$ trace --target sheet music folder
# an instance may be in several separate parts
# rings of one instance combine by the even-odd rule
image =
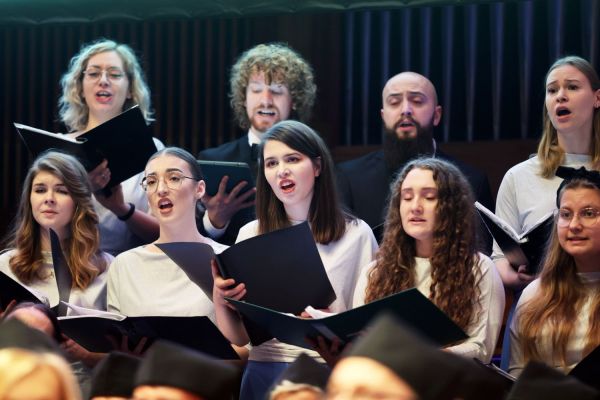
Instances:
[[[151,131],[137,105],[113,118],[82,134],[75,139],[70,138],[65,135],[50,132],[18,123],[14,123],[15,128],[34,158],[48,149],[55,149],[76,156],[88,171],[92,170],[106,158],[112,175],[107,187],[112,187],[144,170],[146,164],[150,156],[157,150],[152,138]]]
[[[520,235],[515,232],[507,223],[496,216],[489,210],[476,201],[475,206],[481,218],[492,236],[513,268],[517,268],[521,265],[527,265],[527,273],[535,275],[539,270],[543,261],[544,251],[553,226],[553,213],[548,213],[543,217],[529,230]]]
[[[78,315],[59,318],[59,326],[64,334],[88,350],[94,352],[107,352],[115,350],[111,341],[105,336],[112,335],[119,341],[122,335],[127,335],[131,347],[135,346],[143,337],[147,337],[151,342],[156,339],[165,339],[208,354],[221,359],[239,359],[231,345],[207,316],[187,317],[149,316],[133,317],[126,317],[122,320],[110,319],[102,316],[86,315]]]
[[[335,300],[336,296],[327,275],[310,229],[307,222],[254,237],[238,243],[216,256],[208,244],[179,242],[157,245],[186,272],[192,281],[196,282],[205,292],[212,287],[212,275],[210,275],[210,259],[215,258],[219,267],[221,275],[226,278],[233,278],[238,283],[244,283],[247,290],[246,301],[278,311],[299,314],[309,305],[319,308],[326,308]]]
[[[197,161],[201,168],[206,182],[206,193],[211,196],[213,196],[217,193],[221,181],[224,176],[229,176],[226,187],[226,193],[229,193],[236,185],[242,181],[246,181],[247,185],[242,188],[240,193],[243,193],[255,186],[254,180],[249,166],[247,163],[239,162],[217,161],[205,160],[199,160]]]
[[[5,309],[12,300],[16,300],[18,302],[23,302],[44,303],[43,299],[41,299],[33,293],[26,287],[10,277],[3,272],[0,271],[0,311]]]
[[[313,338],[321,335],[330,341],[337,337],[342,344],[350,342],[363,331],[370,321],[381,312],[389,312],[438,345],[443,346],[464,340],[468,336],[450,318],[415,288],[412,288],[344,312],[320,319],[304,319],[282,313],[244,301],[238,301],[227,298],[243,316],[280,341],[289,344],[310,349],[310,345],[306,342],[305,337]]]

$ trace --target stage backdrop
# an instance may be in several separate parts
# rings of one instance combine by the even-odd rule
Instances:
[[[56,132],[65,130],[57,121],[58,82],[70,59],[84,43],[104,37],[130,44],[139,54],[151,88],[156,120],[153,126],[154,134],[167,144],[185,147],[194,153],[242,135],[233,122],[227,97],[229,68],[242,51],[260,42],[283,41],[299,51],[314,66],[318,88],[318,99],[311,122],[339,155],[341,146],[376,146],[381,143],[380,107],[382,86],[391,75],[409,69],[428,75],[437,87],[445,115],[436,133],[439,142],[470,142],[512,139],[535,139],[539,137],[545,72],[554,59],[565,54],[580,54],[600,69],[600,0],[549,0],[497,2],[433,1],[329,1],[262,1],[114,1],[0,0],[0,82],[4,96],[0,97],[1,163],[0,228],[4,227],[14,211],[23,178],[30,160],[12,126],[13,120]]]

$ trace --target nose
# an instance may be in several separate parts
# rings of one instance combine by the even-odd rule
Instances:
[[[108,85],[110,81],[109,82],[108,75],[108,71],[104,70],[103,69],[100,73],[100,77],[99,82],[100,85]]]
[[[278,171],[278,176],[281,178],[287,177],[290,173],[289,168],[284,163],[280,163]]]
[[[561,87],[558,91],[557,96],[556,95],[557,102],[561,103],[567,100],[568,100],[567,95],[566,89]]]
[[[582,227],[582,225],[578,214],[576,213],[575,213],[570,221],[568,226],[570,230],[576,231],[581,229]]]
[[[411,201],[411,211],[416,214],[421,214],[423,211],[423,207],[421,198],[416,196]]]
[[[271,92],[269,88],[267,86],[261,93],[261,105],[264,106],[271,106],[273,103],[273,97]]]
[[[407,102],[406,100],[401,103],[401,109],[402,115],[412,115],[412,109],[413,109],[412,105],[408,100]]]
[[[157,182],[157,192],[159,195],[163,195],[167,193],[169,189],[165,179],[163,178],[159,178]]]
[[[46,193],[45,197],[44,202],[47,203],[53,204],[55,202],[55,198],[54,191],[52,190],[48,190]]]

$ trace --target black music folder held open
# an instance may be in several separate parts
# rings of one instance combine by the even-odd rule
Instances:
[[[298,314],[302,312],[306,306],[310,305],[316,308],[326,308],[337,298],[326,273],[308,223],[307,222],[251,238],[235,244],[216,256],[209,245],[200,243],[174,243],[157,245],[187,273],[191,280],[198,283],[201,288],[212,286],[212,274],[209,281],[207,273],[210,274],[210,260],[215,257],[221,274],[225,278],[233,278],[238,283],[244,283],[248,292],[244,299],[251,303],[283,312]]]
[[[569,374],[582,382],[600,390],[600,346],[598,346],[593,350],[574,367],[569,373]]]
[[[36,157],[41,153],[49,149],[55,149],[72,155],[78,158],[87,171],[91,171],[106,159],[111,172],[111,178],[106,187],[112,187],[144,170],[146,164],[150,156],[157,150],[153,140],[151,132],[138,106],[136,105],[113,118],[82,134],[75,139],[70,138],[65,135],[50,132],[18,123],[13,123],[19,134],[32,155]]]
[[[119,316],[119,320],[116,314],[103,313],[98,315],[79,315],[59,317],[59,326],[64,334],[88,350],[94,352],[108,352],[114,350],[114,346],[108,336],[113,336],[118,344],[123,336],[127,336],[131,348],[137,345],[142,338],[148,338],[147,348],[155,339],[165,339],[208,354],[221,359],[239,359],[238,355],[227,340],[207,316],[186,317],[152,316],[128,317]]]
[[[464,340],[468,336],[449,317],[416,289],[412,288],[347,311],[327,317],[318,319],[305,319],[282,313],[244,301],[239,301],[228,299],[244,317],[280,341],[288,344],[311,349],[305,338],[313,338],[321,336],[328,340],[336,338],[343,344],[350,342],[363,331],[370,321],[379,313],[386,312],[394,315],[421,334],[440,346],[448,345]]]
[[[23,302],[44,303],[45,301],[32,292],[26,287],[19,282],[13,279],[0,270],[0,310],[4,310],[12,300],[16,300],[18,302]]]
[[[247,181],[247,185],[242,188],[240,192],[241,194],[254,187],[255,185],[249,165],[243,162],[214,161],[206,160],[197,160],[202,170],[206,184],[206,193],[211,196],[213,196],[217,193],[221,181],[224,176],[228,176],[229,178],[226,187],[226,192],[229,193],[238,184],[243,181]]]
[[[551,233],[553,225],[553,212],[546,214],[529,230],[519,235],[510,225],[498,217],[479,202],[475,202],[475,206],[486,227],[498,245],[513,268],[517,268],[521,265],[527,265],[527,273],[535,275],[539,271],[543,258],[546,245]]]

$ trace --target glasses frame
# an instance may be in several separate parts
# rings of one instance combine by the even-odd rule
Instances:
[[[571,223],[576,215],[577,217],[578,223],[587,228],[595,226],[600,218],[600,210],[593,207],[584,207],[575,212],[574,211],[560,208],[555,211],[555,215],[556,221],[557,226],[562,228],[570,226]],[[567,211],[571,213],[570,218],[566,218],[561,216],[561,211]],[[593,217],[589,216],[585,217],[584,212],[592,211],[594,215]]]
[[[127,73],[119,68],[115,67],[111,67],[106,69],[96,68],[92,67],[90,71],[90,67],[82,71],[83,80],[89,81],[90,82],[95,83],[101,80],[105,74],[108,81],[115,82],[119,82],[123,80],[127,75]],[[91,77],[89,72],[98,72],[100,75],[96,78]],[[119,78],[111,76],[111,73],[118,73],[120,74]]]
[[[174,190],[179,190],[184,182],[184,178],[196,181],[199,181],[192,177],[187,176],[180,172],[176,171],[170,171],[162,175],[162,180],[169,189]],[[153,194],[158,191],[159,181],[161,177],[157,176],[157,181],[155,189],[152,191],[148,191],[147,176],[145,176],[140,183],[140,185],[145,192],[149,194]],[[173,174],[179,175],[181,179],[177,185],[177,187],[172,187],[167,178],[170,176],[173,176]]]

